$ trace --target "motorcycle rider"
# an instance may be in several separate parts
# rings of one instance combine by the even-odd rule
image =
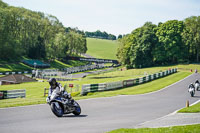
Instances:
[[[198,83],[199,84],[198,78],[197,80],[196,78],[195,84]]]
[[[56,90],[58,94],[60,94],[65,98],[71,100],[71,96],[65,91],[61,84],[57,82],[55,78],[50,78],[52,79],[48,79],[50,80],[48,81],[50,86],[48,95],[47,100],[47,102],[50,101],[50,97],[51,97],[53,91]],[[71,102],[73,102],[72,100]]]
[[[195,88],[195,87],[192,82],[189,86],[189,88]]]

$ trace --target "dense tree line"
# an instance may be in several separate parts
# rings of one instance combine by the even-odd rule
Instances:
[[[102,39],[115,40],[116,40],[116,36],[111,34],[108,34],[108,33],[104,31],[105,32],[101,32],[100,30],[98,30],[94,32],[90,32],[86,31],[85,33],[86,37],[97,38]]]
[[[65,28],[59,20],[54,16],[45,14],[41,12],[36,12],[32,11],[22,8],[18,8],[10,6],[0,0],[0,56],[0,60],[7,60],[19,58],[23,56],[36,59],[43,58],[52,58],[63,57],[69,55],[77,55],[82,53],[86,53],[87,50],[86,39],[84,32],[80,32],[79,30],[70,28]]]
[[[132,33],[125,36],[119,40],[121,43],[117,53],[118,58],[121,63],[129,68],[137,68],[153,66],[158,65],[164,65],[180,63],[199,62],[200,52],[200,16],[194,16],[187,18],[183,21],[174,20],[170,20],[164,23],[160,23],[157,25],[153,24],[150,22],[146,22],[143,26],[136,29],[132,31]]]

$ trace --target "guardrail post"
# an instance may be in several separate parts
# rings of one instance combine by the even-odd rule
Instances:
[[[156,74],[153,74],[154,79],[158,78],[157,77]]]
[[[45,91],[47,90],[48,92],[48,88],[45,87],[44,90],[44,98],[46,95],[47,94],[49,93]]]
[[[147,74],[146,78],[146,82],[150,81],[149,80],[149,76]]]
[[[146,77],[143,77],[143,83],[146,82]]]
[[[165,72],[162,72],[163,78],[165,76]]]
[[[160,71],[160,76],[163,77],[163,73],[161,72]]]
[[[91,92],[95,92],[98,91],[98,86],[100,85],[96,84],[91,84],[90,87]]]
[[[168,75],[169,74],[167,69],[166,71],[166,75]]]
[[[149,81],[153,80],[151,79],[151,75],[148,75],[149,79]]]
[[[158,74],[158,78],[162,77],[161,76],[159,72]]]
[[[140,84],[139,83],[139,78],[137,78],[136,81],[136,85]]]

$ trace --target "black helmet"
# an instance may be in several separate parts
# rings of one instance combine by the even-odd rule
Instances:
[[[56,79],[54,78],[50,78],[52,79],[48,79],[50,80],[48,81],[50,85],[51,86],[56,85]]]

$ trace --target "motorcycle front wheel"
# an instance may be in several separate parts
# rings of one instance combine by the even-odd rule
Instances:
[[[75,101],[74,100],[75,111],[74,109],[73,114],[77,116],[81,114],[81,108],[79,104]]]
[[[52,102],[50,106],[51,106],[51,109],[54,114],[58,117],[62,117],[63,116],[63,112],[64,112],[62,108],[59,104],[58,102]]]

